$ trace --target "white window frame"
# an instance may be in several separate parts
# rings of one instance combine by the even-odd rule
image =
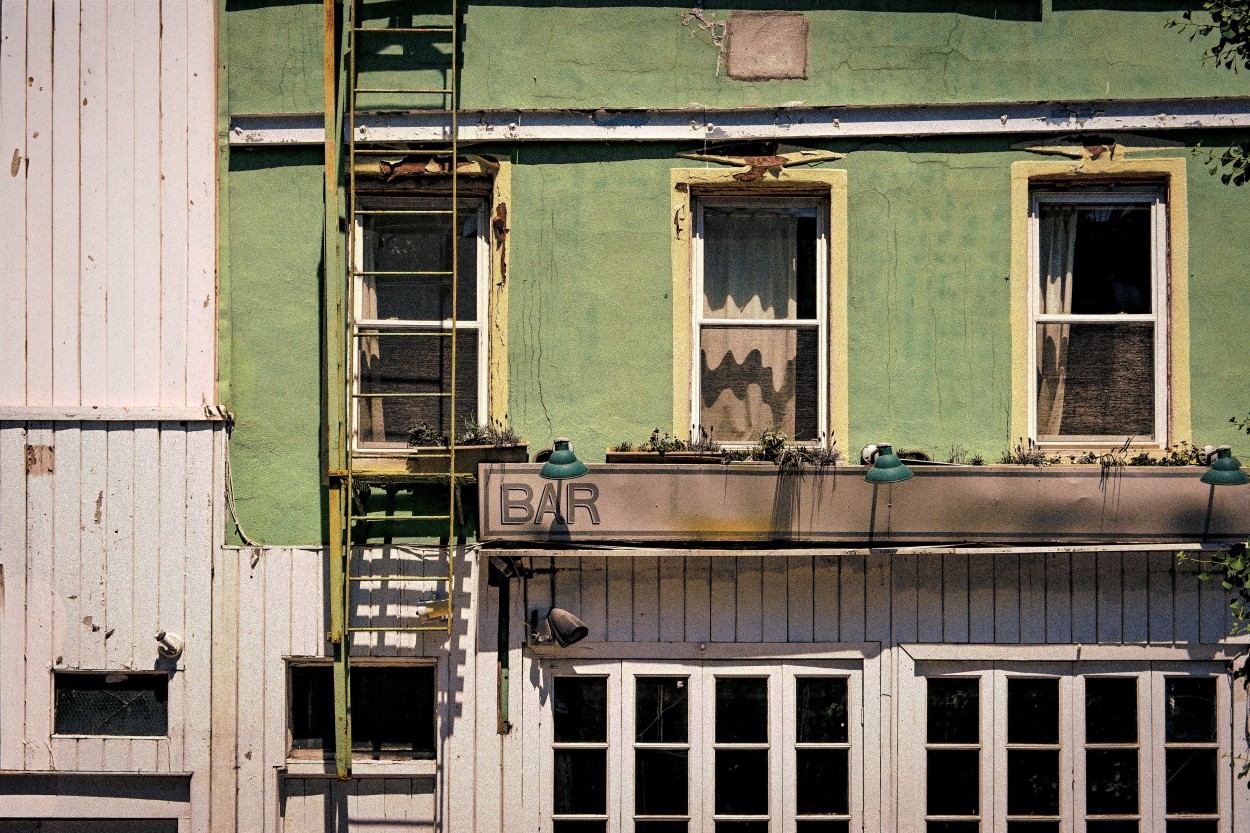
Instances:
[[[698,196],[693,200],[694,230],[692,241],[692,328],[690,412],[692,434],[697,437],[701,427],[701,365],[702,347],[701,334],[704,327],[778,327],[784,329],[815,329],[817,333],[817,439],[803,444],[827,445],[831,442],[829,418],[829,278],[830,202],[827,197],[797,194],[784,196],[741,198]],[[729,319],[704,317],[704,280],[705,210],[708,206],[738,208],[795,208],[814,209],[816,216],[816,319]],[[751,447],[751,441],[717,441],[726,448]]]
[[[848,680],[848,744],[820,744],[848,749],[848,817],[849,830],[862,830],[865,806],[862,774],[865,760],[863,716],[863,662],[858,660],[800,660],[731,662],[727,661],[680,662],[617,660],[557,660],[543,663],[542,684],[531,688],[533,701],[529,706],[540,714],[539,784],[542,791],[540,830],[552,833],[554,805],[553,748],[601,747],[597,744],[555,744],[551,713],[555,678],[573,676],[607,678],[607,833],[631,833],[634,829],[634,749],[635,677],[686,677],[690,686],[688,719],[689,773],[689,830],[693,833],[715,826],[715,679],[731,677],[767,678],[769,694],[769,786],[769,833],[796,833],[797,792],[795,779],[797,752],[794,710],[798,678],[834,677]],[[568,819],[603,819],[603,816],[572,816]]]
[[[477,224],[476,269],[477,275],[475,320],[457,320],[454,325],[459,339],[462,332],[475,331],[478,361],[476,378],[477,410],[471,417],[481,425],[489,419],[489,329],[486,324],[489,315],[491,259],[491,229],[489,221],[490,196],[474,193],[461,193],[458,201],[477,203]],[[357,274],[353,292],[353,330],[365,328],[396,332],[425,330],[434,331],[450,330],[454,326],[451,319],[427,320],[365,319],[361,314],[364,276]],[[388,196],[374,200],[392,207],[444,203],[451,206],[451,195],[416,194]],[[359,409],[354,401],[349,410],[353,451],[359,455],[394,453],[395,447],[372,445],[362,447],[360,439]],[[366,240],[363,215],[357,215],[354,222],[353,262],[356,273],[364,272]],[[357,394],[361,393],[360,349],[355,338],[350,346],[351,353],[352,391]],[[457,219],[462,226],[467,215],[462,212]],[[365,210],[369,210],[370,200],[364,197]],[[471,416],[458,414],[458,422]]]
[[[1039,187],[1030,191],[1028,224],[1029,232],[1028,261],[1029,285],[1027,295],[1028,428],[1030,437],[1042,448],[1091,448],[1120,446],[1130,435],[1066,435],[1059,439],[1039,437],[1037,422],[1037,325],[1046,323],[1097,324],[1151,323],[1154,327],[1154,435],[1150,440],[1132,437],[1134,447],[1163,449],[1169,444],[1170,361],[1169,338],[1169,221],[1166,189],[1161,186],[1132,185],[1119,189],[1095,189],[1049,190]],[[1131,204],[1149,205],[1151,212],[1152,313],[1147,314],[1045,314],[1041,313],[1040,258],[1040,209],[1045,204],[1107,206]]]
[[[921,833],[927,830],[927,680],[935,678],[980,678],[980,833],[1007,833],[1006,727],[1006,681],[1013,677],[1059,679],[1060,801],[1060,830],[1064,833],[1086,833],[1086,803],[1084,707],[1085,679],[1096,677],[1135,677],[1138,681],[1138,744],[1140,833],[1163,829],[1166,817],[1165,688],[1168,677],[1198,677],[1215,679],[1218,759],[1218,833],[1231,833],[1234,813],[1234,790],[1242,786],[1225,764],[1234,748],[1234,694],[1224,663],[1206,661],[1096,662],[923,660],[916,663],[914,676],[904,679],[900,694],[903,699],[899,732],[907,740],[901,748],[899,782],[918,784],[914,798],[901,796],[901,808],[913,802],[900,819],[900,830]]]

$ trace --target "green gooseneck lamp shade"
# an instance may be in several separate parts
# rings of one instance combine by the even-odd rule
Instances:
[[[1212,485],[1242,485],[1250,482],[1250,474],[1242,470],[1240,462],[1231,455],[1231,446],[1222,446],[1216,449],[1217,457],[1212,463],[1210,467],[1201,477],[1201,482]]]
[[[891,444],[882,443],[878,445],[878,453],[872,466],[864,477],[866,481],[873,484],[901,482],[909,479],[913,476],[913,472],[903,464],[897,455],[893,452]]]
[[[574,479],[587,474],[587,466],[576,457],[567,438],[558,438],[554,441],[552,454],[542,467],[539,474],[543,478],[557,480]]]

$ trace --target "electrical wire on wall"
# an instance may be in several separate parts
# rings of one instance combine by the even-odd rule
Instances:
[[[242,543],[247,546],[259,546],[246,533],[241,524],[235,502],[231,463],[230,440],[235,424],[234,414],[225,409],[225,440],[224,457],[225,501],[231,520]]]

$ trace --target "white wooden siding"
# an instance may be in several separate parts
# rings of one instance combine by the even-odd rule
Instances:
[[[209,746],[210,742],[211,578],[212,555],[223,535],[221,465],[224,437],[220,423],[136,422],[0,422],[0,735],[0,770],[192,773],[193,830],[207,830]],[[53,736],[53,672],[57,670],[138,670],[159,667],[154,632],[163,628],[184,638],[186,649],[169,684],[169,738],[77,738]],[[27,446],[51,446],[53,473],[26,472]]]
[[[0,406],[201,406],[215,401],[215,186],[215,69],[214,0],[4,0],[0,13],[0,205],[1,306],[8,322],[0,331]]]
[[[542,662],[521,648],[526,610],[557,604],[586,620],[591,640],[622,656],[668,641],[676,651],[768,652],[785,642],[794,650],[827,650],[848,644],[880,643],[882,651],[864,660],[871,749],[876,750],[865,775],[865,798],[882,831],[892,829],[899,797],[892,764],[898,704],[894,702],[904,643],[1021,645],[1021,652],[1080,642],[1120,645],[1123,638],[1157,646],[1218,642],[1228,631],[1223,596],[1167,551],[1002,555],[742,556],[537,558],[530,566],[555,570],[512,585],[510,735],[496,733],[496,589],[486,587],[472,555],[460,561],[459,611],[450,654],[441,636],[357,636],[353,655],[431,657],[439,661],[440,766],[435,778],[362,775],[343,785],[329,776],[286,775],[286,668],[290,658],[329,658],[325,551],[317,548],[226,548],[219,553],[215,595],[237,592],[230,622],[217,622],[238,655],[234,663],[218,648],[219,673],[229,673],[236,699],[236,743],[225,766],[237,774],[237,818],[240,829],[295,831],[429,829],[496,831],[537,828],[541,798],[532,780],[542,760],[534,738],[545,716],[526,693],[542,679]],[[356,625],[395,623],[418,591],[364,584],[352,602]],[[434,559],[394,546],[356,553],[353,567],[408,575],[442,568]]]

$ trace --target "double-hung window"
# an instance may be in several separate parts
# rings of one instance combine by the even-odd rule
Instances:
[[[550,804],[542,829],[558,833],[717,831],[721,833],[845,833],[860,826],[862,797],[859,779],[853,775],[861,765],[859,665],[848,663],[699,663],[593,662],[551,664],[546,702],[553,718],[545,744],[549,750]]]
[[[1124,187],[1111,190],[1032,190],[1030,217],[1030,351],[1034,368],[1030,404],[1031,435],[1040,443],[1090,445],[1122,443],[1131,438],[1135,443],[1159,446],[1167,445],[1169,389],[1168,213],[1163,188]]]
[[[828,199],[797,196],[743,200],[706,197],[695,202],[693,321],[692,418],[695,429],[708,432],[716,441],[747,444],[768,429],[779,429],[797,441],[820,442],[828,424]]]
[[[1078,833],[1225,833],[1230,829],[1229,802],[1233,778],[1228,763],[1232,719],[1228,678],[1210,664],[1157,662],[1145,667],[1062,663],[999,663],[974,667],[937,663],[919,669],[923,721],[914,734],[923,741],[923,798],[917,803],[925,833],[1058,833],[1063,830]]]
[[[452,432],[450,387],[453,355],[451,333],[455,330],[456,421],[486,421],[486,396],[488,275],[490,260],[485,199],[461,198],[456,217],[454,256],[458,265],[457,292],[452,293],[453,233],[449,197],[379,197],[363,201],[357,220],[354,293],[356,385],[355,439],[358,450],[404,447],[410,430],[422,423],[445,435]]]

